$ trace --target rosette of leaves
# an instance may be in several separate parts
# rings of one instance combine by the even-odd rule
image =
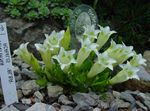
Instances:
[[[59,32],[54,31],[50,34],[45,34],[46,38],[42,44],[36,43],[35,46],[41,55],[42,60],[45,65],[40,66],[38,59],[35,58],[33,54],[28,51],[27,47],[28,43],[21,44],[19,48],[14,51],[14,53],[17,57],[21,59],[26,63],[30,65],[35,72],[39,77],[37,83],[42,86],[46,86],[49,82],[54,84],[58,84],[72,91],[80,91],[85,92],[90,89],[94,91],[105,91],[108,87],[108,86],[123,82],[129,79],[139,79],[137,74],[140,65],[145,65],[145,59],[143,59],[141,54],[136,54],[132,46],[127,46],[123,43],[121,44],[117,44],[111,39],[111,45],[104,52],[100,52],[100,50],[103,46],[108,40],[112,34],[116,33],[116,31],[111,31],[108,26],[104,27],[100,26],[100,29],[97,29],[93,26],[84,26],[84,32],[82,37],[78,39],[81,44],[81,47],[78,52],[75,49],[71,50],[70,47],[71,37],[69,28],[65,31],[63,30]],[[113,71],[117,66],[121,68],[119,69],[114,76]]]

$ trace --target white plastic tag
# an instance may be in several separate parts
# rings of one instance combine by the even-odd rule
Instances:
[[[8,40],[8,36],[6,27],[6,23],[0,23],[0,74],[2,87],[5,103],[7,105],[9,105],[15,102],[18,102],[18,100],[16,88],[14,75],[12,67],[12,62],[11,57],[9,44]]]

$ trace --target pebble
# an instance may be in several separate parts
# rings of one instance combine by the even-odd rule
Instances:
[[[66,105],[62,105],[60,109],[60,111],[72,111],[73,109],[73,107]]]
[[[54,107],[52,105],[48,105],[43,103],[36,103],[28,109],[25,111],[56,111]]]
[[[66,105],[70,105],[75,104],[71,101],[67,99],[69,98],[64,95],[62,95],[58,98],[58,102],[63,104]]]
[[[27,69],[22,69],[21,73],[22,75],[26,75],[28,77],[32,79],[38,79],[40,77],[36,76],[38,75],[34,73],[34,72]]]
[[[146,100],[145,99],[144,103],[147,107],[149,111],[150,111],[150,101]]]
[[[116,99],[112,102],[119,108],[129,108],[130,107],[130,103],[126,102],[123,102],[125,101],[118,99]]]
[[[0,111],[20,111],[12,105],[10,106],[5,106],[4,108],[0,109]]]
[[[77,93],[72,96],[75,103],[81,107],[83,107],[96,106],[98,104],[96,100],[89,95],[91,94],[83,93]]]
[[[132,103],[134,107],[136,101],[134,97],[130,94],[126,92],[121,92],[120,98],[126,101],[131,103],[131,105]]]
[[[57,97],[61,94],[63,93],[63,88],[62,87],[57,85],[53,86],[50,84],[48,84],[47,89],[49,98],[50,97]]]
[[[136,104],[145,111],[148,111],[147,107],[144,106],[140,101],[136,101]]]
[[[100,111],[102,110],[98,108],[94,108],[93,111]]]
[[[25,81],[21,87],[22,91],[24,95],[28,95],[34,92],[39,90],[40,88],[39,84],[38,86],[35,80],[27,80],[29,81]]]
[[[31,99],[26,99],[25,98],[21,99],[22,103],[25,104],[31,104],[32,103]]]
[[[44,98],[42,94],[38,91],[37,90],[34,94],[35,98],[39,99],[38,100],[38,102],[43,101]]]

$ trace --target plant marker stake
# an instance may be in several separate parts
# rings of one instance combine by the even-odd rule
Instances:
[[[14,75],[12,67],[12,62],[11,57],[9,44],[8,40],[8,36],[6,27],[6,23],[0,23],[0,74],[2,87],[5,103],[7,105],[9,105],[15,102],[18,102],[18,100],[16,88]]]

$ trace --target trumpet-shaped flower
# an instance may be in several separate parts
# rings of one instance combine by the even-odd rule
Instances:
[[[46,68],[48,69],[46,70],[51,70],[52,68],[52,63],[50,50],[43,45],[41,44],[35,44],[36,49],[40,52],[41,56]]]
[[[33,56],[34,55],[29,52],[28,51],[27,47],[28,43],[29,42],[25,43],[24,45],[24,43],[20,45],[20,47],[18,49],[14,50],[14,55],[16,55],[20,58],[18,59],[21,59],[28,64],[32,66],[32,67],[35,71],[36,73],[40,75],[41,74],[40,71],[41,73],[41,68],[39,64],[37,59]]]
[[[44,45],[50,48],[50,50],[54,50],[55,48],[59,48],[60,42],[64,36],[64,30],[63,30],[59,32],[58,33],[54,31],[49,35],[47,34],[45,34],[46,38],[45,42],[44,40]]]
[[[95,39],[97,39],[98,33],[101,31],[97,29],[95,29],[95,25],[87,25],[83,27],[84,29],[84,31],[83,36],[77,37],[80,42],[83,41],[84,41],[88,38],[92,43],[94,40]]]
[[[92,51],[94,51],[97,55],[98,53],[98,52],[96,48],[98,45],[96,43],[92,43],[89,38],[85,39],[87,40],[81,41],[81,46],[82,46],[79,51],[78,54],[77,58],[77,62],[76,66],[79,67],[80,67],[82,63],[83,63],[86,58],[87,60],[87,58]]]
[[[27,47],[27,45],[30,43],[28,42],[26,43],[24,45],[24,43],[20,45],[20,47],[18,49],[14,50],[14,55],[17,55],[18,58],[23,60],[24,61],[28,64],[30,64],[31,56],[31,55],[28,50]]]
[[[133,48],[132,46],[125,46],[125,44],[116,44],[112,39],[111,44],[111,46],[105,51],[109,53],[107,54],[112,58],[116,60],[117,62],[115,65],[121,64],[122,63],[132,56],[134,55]]]
[[[128,80],[129,79],[134,79],[132,78],[137,79],[139,80],[139,78],[137,74],[137,73],[139,70],[140,69],[136,67],[131,65],[130,62],[127,62],[127,64],[120,65],[120,66],[122,69],[119,73],[110,80],[110,83],[113,84],[120,83]]]
[[[104,27],[100,26],[100,31],[99,35],[97,39],[97,43],[99,46],[97,48],[99,51],[100,49],[107,41],[112,34],[116,33],[116,31],[110,31],[110,28],[108,26]]]
[[[130,62],[132,65],[137,67],[141,65],[145,65],[146,67],[146,62],[145,64],[146,61],[142,56],[141,54],[137,54],[139,55],[135,54],[131,60],[130,61]]]
[[[116,60],[113,59],[108,56],[107,52],[105,52],[103,53],[98,55],[98,60],[97,61],[92,67],[87,76],[90,78],[95,76],[103,71],[107,68],[111,69],[112,71],[113,69],[113,64],[116,63]]]
[[[60,65],[61,69],[63,70],[66,68],[64,67],[68,67],[71,65],[69,64],[76,63],[76,61],[73,56],[75,54],[75,50],[65,51],[63,47],[61,47],[60,50],[59,54],[52,57],[52,58],[57,60]]]

